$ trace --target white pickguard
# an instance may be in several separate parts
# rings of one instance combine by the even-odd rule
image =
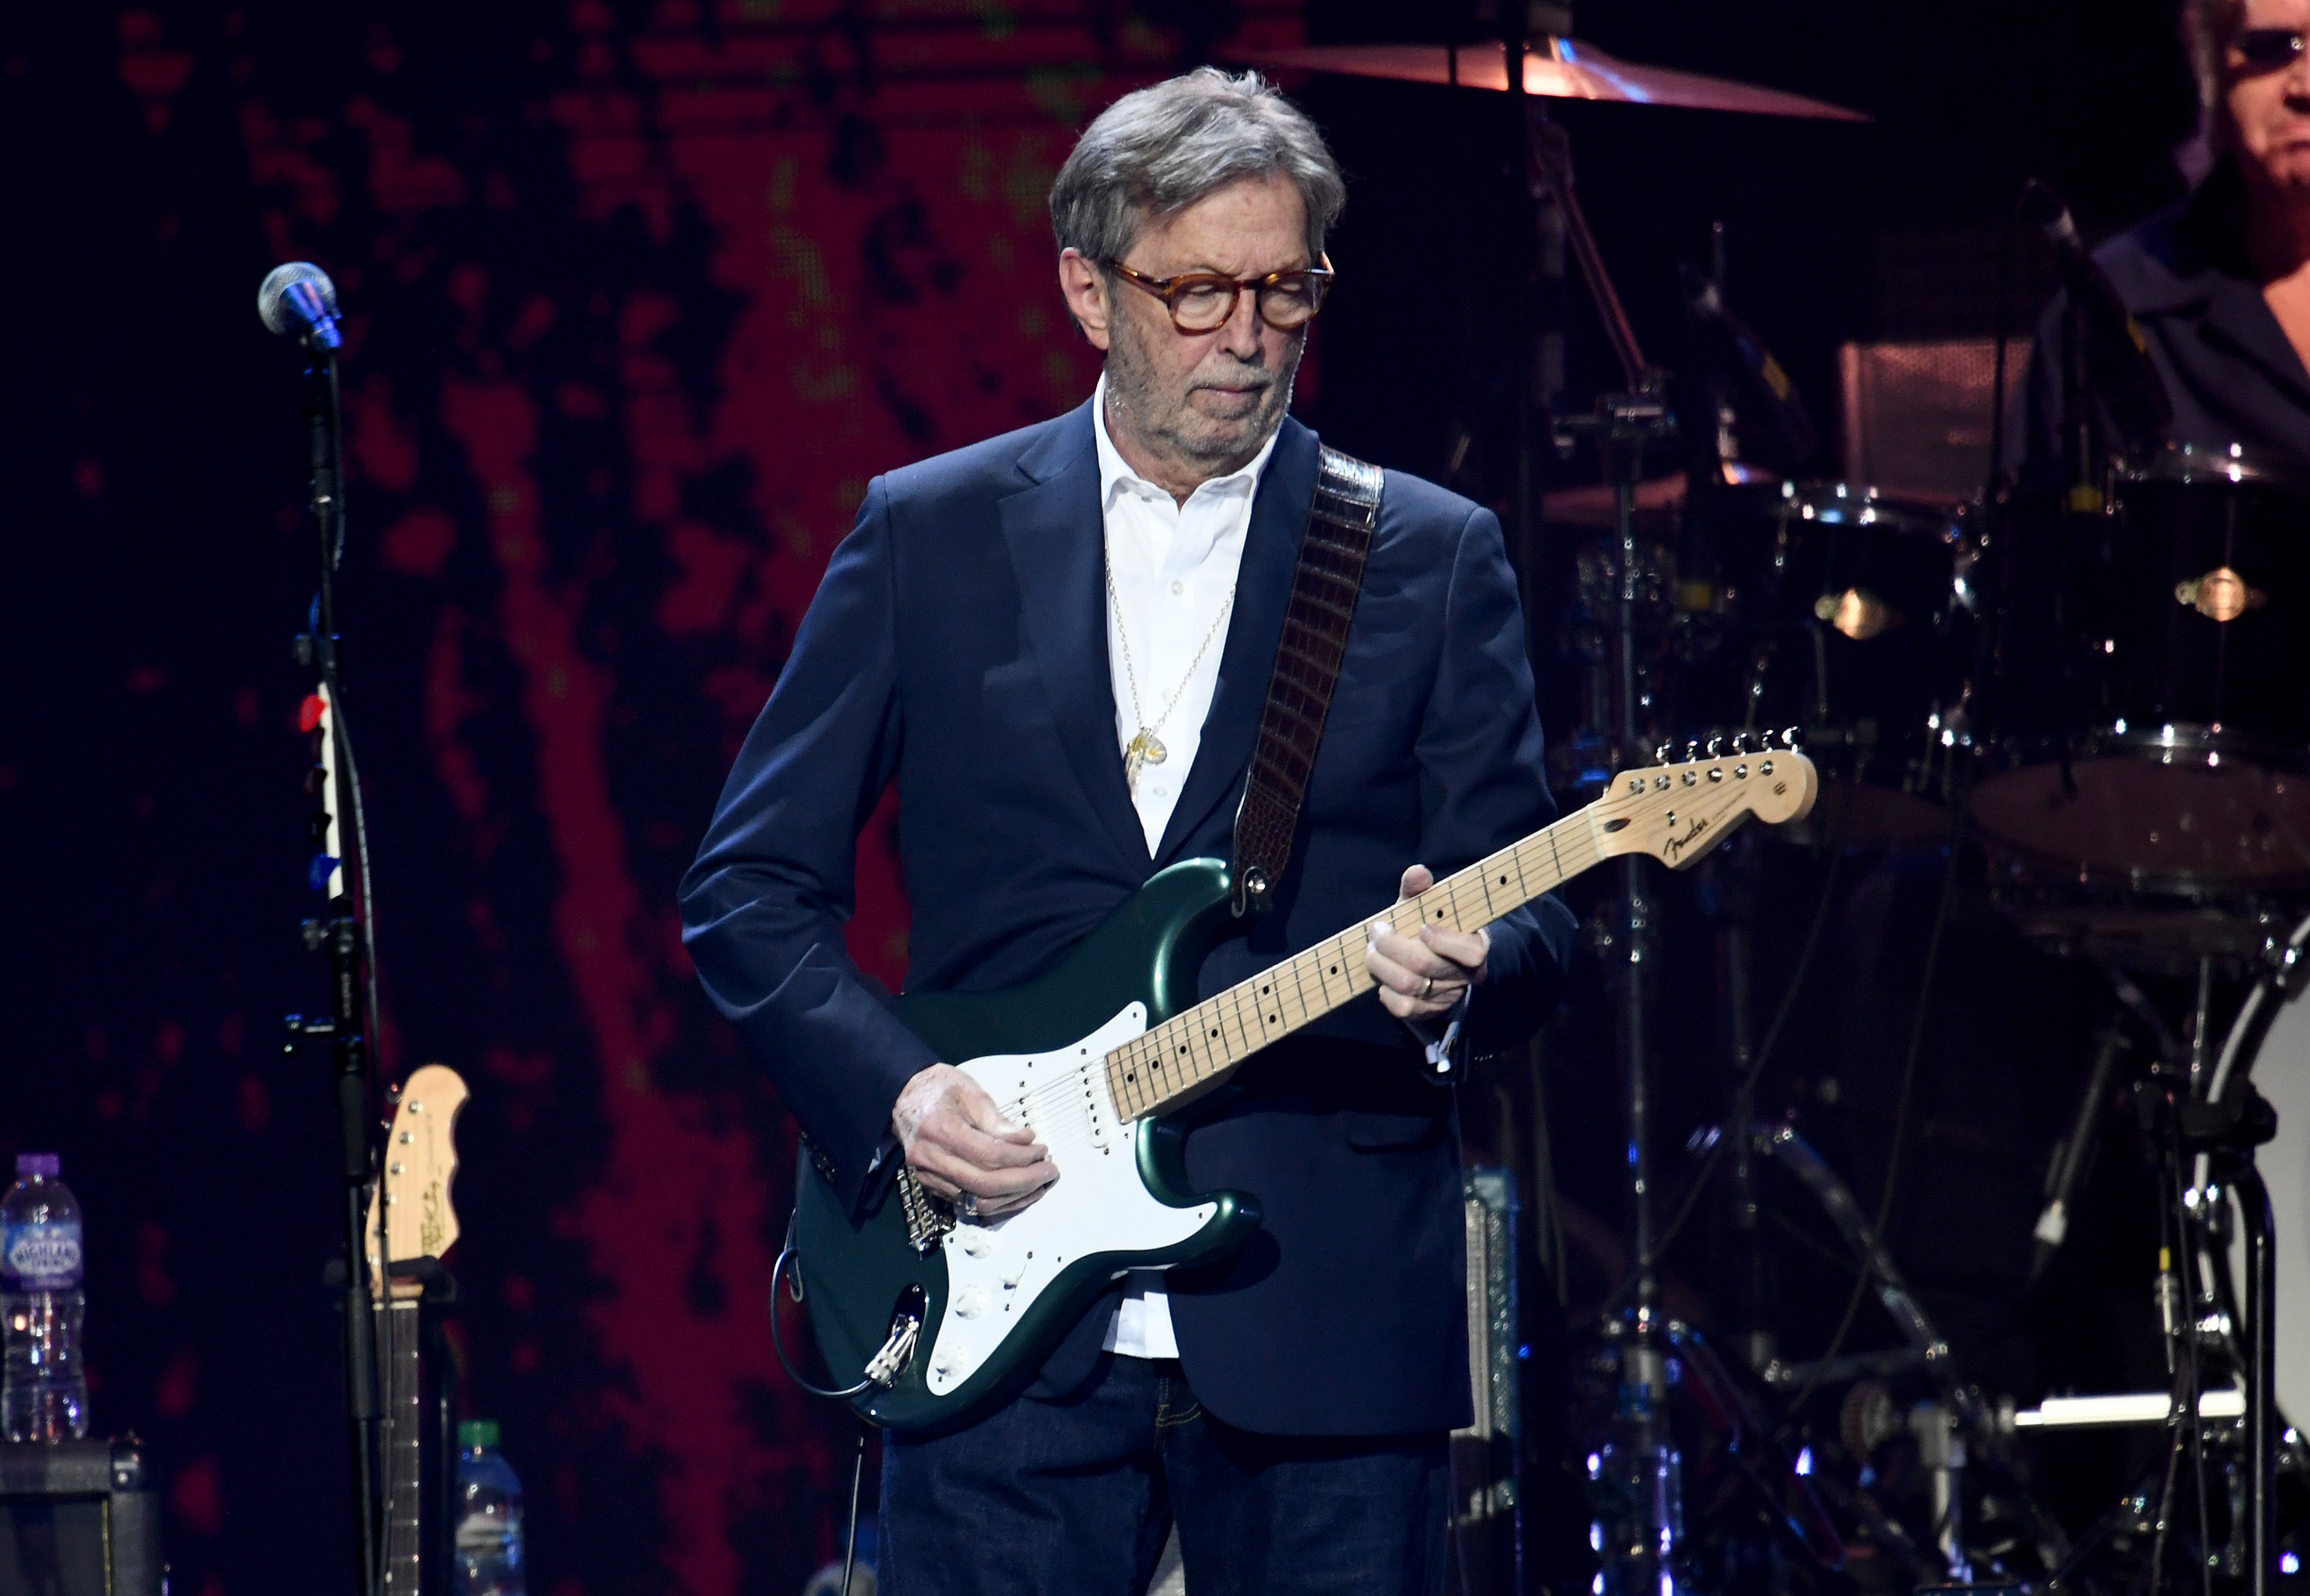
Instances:
[[[1137,1123],[1118,1123],[1106,1080],[1105,1055],[1146,1030],[1146,1008],[1134,1002],[1090,1035],[1060,1050],[1032,1055],[988,1055],[960,1065],[1002,1106],[1028,1101],[1027,1122],[1050,1149],[1060,1175],[1038,1200],[1021,1211],[982,1225],[960,1221],[942,1240],[950,1287],[942,1317],[931,1341],[926,1384],[935,1396],[950,1393],[973,1376],[1064,1267],[1090,1254],[1129,1254],[1175,1245],[1199,1232],[1216,1214],[1217,1203],[1169,1208],[1148,1192],[1138,1172]]]

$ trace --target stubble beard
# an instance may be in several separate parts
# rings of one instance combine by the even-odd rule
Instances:
[[[1279,426],[1289,402],[1305,341],[1290,342],[1278,369],[1240,362],[1228,356],[1219,372],[1266,384],[1251,415],[1219,421],[1198,414],[1187,402],[1191,390],[1214,374],[1208,360],[1178,380],[1176,392],[1163,393],[1161,378],[1133,322],[1120,317],[1114,324],[1105,367],[1108,401],[1146,445],[1201,471],[1206,480],[1247,465]]]

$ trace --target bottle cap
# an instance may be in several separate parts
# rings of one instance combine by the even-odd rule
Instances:
[[[498,1421],[491,1419],[471,1419],[461,1422],[458,1427],[457,1436],[460,1448],[467,1450],[497,1448],[500,1440],[500,1427]]]
[[[60,1176],[60,1157],[54,1153],[21,1153],[16,1157],[15,1168],[18,1178],[33,1177],[53,1179]]]

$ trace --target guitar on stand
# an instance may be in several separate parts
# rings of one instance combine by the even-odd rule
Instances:
[[[454,1123],[469,1094],[461,1076],[445,1066],[430,1063],[413,1071],[400,1090],[369,1210],[368,1254],[376,1309],[379,1388],[383,1393],[379,1450],[384,1497],[384,1596],[423,1596],[450,1588],[448,1481],[454,1478],[454,1366],[439,1353],[431,1361],[437,1480],[442,1486],[429,1514],[425,1487],[427,1347],[447,1349],[426,1310],[454,1302],[454,1282],[439,1263],[460,1233],[449,1191],[457,1168]]]

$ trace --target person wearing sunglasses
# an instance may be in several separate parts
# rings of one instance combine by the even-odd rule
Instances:
[[[1061,417],[876,477],[810,607],[681,894],[687,944],[709,995],[746,1036],[807,1138],[819,1175],[855,1212],[887,1200],[899,1168],[975,1223],[1072,1198],[1064,1158],[905,1028],[844,950],[857,837],[887,785],[899,792],[911,991],[1002,991],[1045,972],[1160,869],[1194,857],[1227,857],[1318,476],[1317,437],[1289,414],[1295,373],[1336,276],[1324,244],[1345,199],[1340,173],[1314,124],[1260,78],[1205,68],[1120,99],[1081,134],[1051,191],[1060,295],[1104,367],[1089,401]],[[1450,1430],[1470,1421],[1461,1177],[1451,1080],[1458,1059],[1518,1047],[1552,1003],[1576,923],[1547,897],[1476,932],[1382,931],[1361,955],[1380,989],[1256,1055],[1187,1115],[1184,1157],[1194,1186],[1255,1192],[1264,1219],[1251,1242],[1214,1263],[1119,1280],[1050,1352],[1026,1392],[952,1435],[890,1435],[883,1453],[878,1587],[890,1596],[1144,1590],[1173,1526],[1196,1596],[1281,1592],[1409,1596],[1443,1588]],[[1210,995],[1539,828],[1552,817],[1516,586],[1493,513],[1416,477],[1386,471],[1361,591],[1276,906],[1203,961],[1199,987]]]
[[[2184,32],[2200,92],[2213,167],[2182,204],[2105,242],[2094,254],[2138,325],[2172,405],[2171,442],[2219,452],[2237,446],[2256,462],[2310,482],[2310,0],[2184,0]],[[2030,391],[2030,456],[2042,467],[2059,456],[2061,434],[2059,307],[2041,326]]]

